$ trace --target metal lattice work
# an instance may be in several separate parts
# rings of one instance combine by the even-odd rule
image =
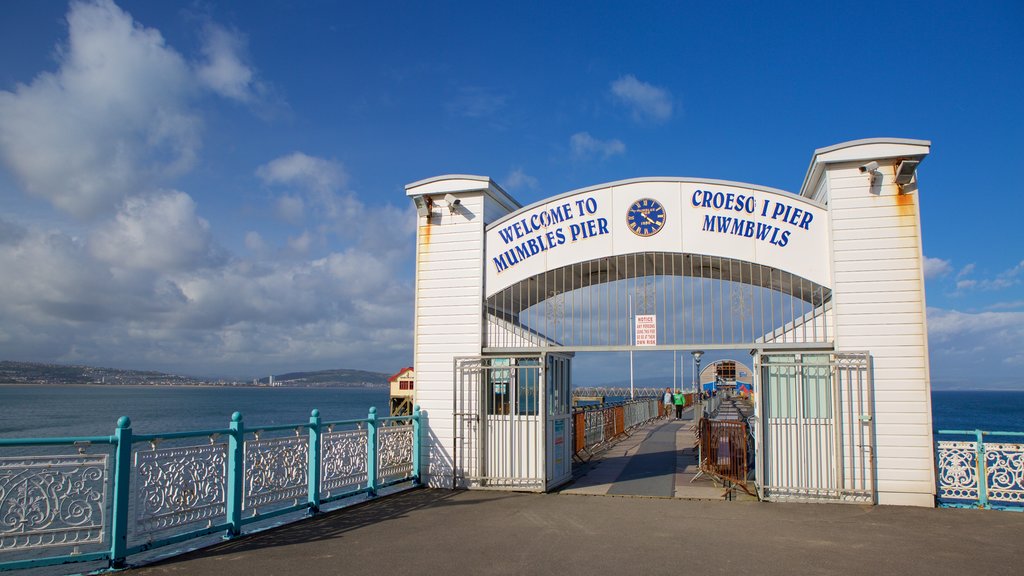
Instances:
[[[363,429],[325,433],[322,437],[322,489],[330,496],[332,491],[347,487],[353,487],[367,482],[367,468],[368,446],[367,431]]]
[[[985,445],[986,466],[988,487],[987,488],[989,501],[996,504],[1002,503],[1019,505],[1024,503],[1024,444],[1008,443],[991,443]]]
[[[973,442],[957,441],[938,441],[937,445],[938,465],[938,498],[975,501],[979,497],[978,474],[978,464],[975,450],[977,445]]]
[[[135,523],[134,530],[137,535],[145,535],[176,527],[214,519],[226,513],[227,443],[212,444],[135,452]]]
[[[65,456],[19,457],[0,458],[0,550],[27,549],[102,543],[106,524],[106,496],[109,472],[107,455],[71,455]]]
[[[831,343],[831,290],[793,274],[755,263],[707,255],[647,252],[596,259],[544,272],[502,290],[486,299],[486,352],[510,352],[553,347],[575,351],[628,349],[633,344],[631,314],[654,314],[657,318],[657,344],[664,347],[701,346],[745,347],[751,346],[827,344]]]
[[[377,435],[377,449],[379,470],[378,474],[381,479],[387,479],[397,477],[405,477],[411,473],[413,462],[413,428],[411,424],[403,425],[387,426],[380,429]]]
[[[631,390],[627,387],[579,387],[572,390],[573,397],[629,398],[631,395]],[[665,388],[645,388],[637,387],[632,390],[632,396],[639,398],[661,398],[665,392]]]
[[[297,502],[306,497],[308,490],[308,470],[309,440],[307,436],[247,441],[245,443],[245,472],[243,509],[250,509],[289,500]]]

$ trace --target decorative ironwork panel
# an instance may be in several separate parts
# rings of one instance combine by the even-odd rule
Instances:
[[[146,534],[226,515],[227,443],[135,452],[135,534]]]
[[[308,489],[308,463],[309,443],[308,436],[249,441],[245,442],[245,468],[243,509],[249,509],[288,500],[298,500],[306,497]]]
[[[985,443],[985,457],[988,480],[987,485],[989,502],[1020,505],[1024,504],[1024,444],[998,443]]]
[[[106,524],[106,496],[109,474],[107,454],[94,455],[79,455],[0,458],[0,550],[22,549],[102,543]]]
[[[343,487],[367,482],[367,469],[368,447],[367,431],[363,429],[335,432],[323,434],[321,439],[322,469],[321,489],[327,492]]]
[[[413,447],[413,428],[412,424],[382,427],[378,432],[378,442],[377,451],[380,477],[385,478],[395,476],[404,477],[412,473]]]
[[[978,470],[976,452],[976,443],[964,441],[939,441],[937,445],[938,459],[938,486],[940,498],[963,500],[975,500],[979,499]]]

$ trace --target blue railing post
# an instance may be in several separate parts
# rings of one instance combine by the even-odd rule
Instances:
[[[421,473],[420,469],[421,463],[421,421],[420,406],[414,404],[412,425],[413,427],[413,441],[412,462],[413,466],[412,473],[415,479],[413,485],[421,485]]]
[[[131,453],[132,449],[132,432],[130,419],[126,416],[121,416],[117,422],[117,427],[114,434],[116,440],[115,451],[115,463],[114,486],[112,509],[111,544],[109,564],[111,568],[117,569],[124,568],[127,548],[128,509],[130,498]]]
[[[975,430],[976,436],[976,455],[977,461],[978,483],[979,507],[984,508],[988,508],[987,482],[987,464],[985,460],[984,432],[981,430]]]
[[[367,422],[367,445],[368,449],[367,462],[367,488],[369,496],[376,496],[378,487],[377,470],[377,430],[376,407],[370,407]]]
[[[227,492],[226,499],[228,531],[225,537],[229,538],[241,535],[242,517],[244,462],[244,426],[242,414],[236,411],[231,415],[229,442]]]
[[[315,514],[319,512],[320,506],[321,466],[321,421],[319,409],[313,409],[310,416],[309,437],[308,474],[308,496],[309,514]]]

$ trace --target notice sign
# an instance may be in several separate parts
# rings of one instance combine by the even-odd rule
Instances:
[[[657,328],[656,315],[650,314],[644,315],[635,315],[635,346],[657,346]]]

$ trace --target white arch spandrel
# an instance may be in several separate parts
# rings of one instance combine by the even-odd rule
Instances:
[[[734,182],[694,179],[654,178],[616,182],[574,191],[538,202],[499,219],[487,227],[485,257],[486,296],[492,296],[503,289],[543,272],[598,258],[641,252],[668,252],[700,254],[753,262],[786,271],[830,289],[832,281],[829,260],[829,224],[827,208],[803,197],[773,189]],[[655,199],[666,209],[666,224],[655,234],[646,238],[634,234],[627,225],[628,207],[641,198]]]

